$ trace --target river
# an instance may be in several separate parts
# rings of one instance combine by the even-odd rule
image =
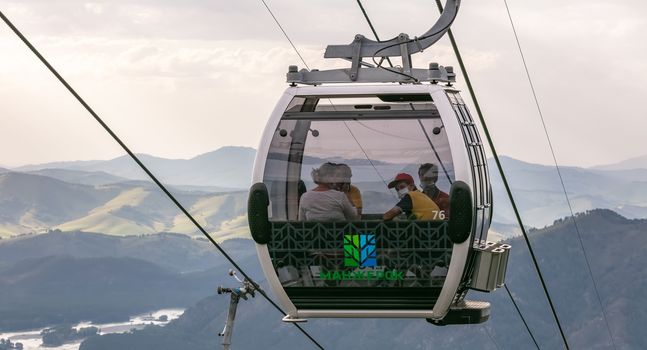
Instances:
[[[163,309],[152,312],[134,316],[127,322],[100,324],[96,324],[89,322],[80,322],[72,328],[80,328],[92,326],[99,328],[99,334],[121,333],[126,332],[132,329],[141,329],[150,324],[159,325],[164,325],[173,320],[178,318],[184,311],[184,309]],[[78,350],[82,340],[64,344],[58,347],[41,347],[42,342],[40,332],[46,328],[41,329],[15,332],[0,333],[0,339],[9,339],[13,343],[23,343],[23,350],[41,350],[45,349],[66,350]],[[169,319],[164,322],[156,320],[162,315],[166,315]]]

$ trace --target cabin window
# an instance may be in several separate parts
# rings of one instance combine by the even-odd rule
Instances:
[[[399,202],[397,191],[386,186],[400,173],[410,174],[418,191],[423,192],[425,186],[421,180],[427,180],[427,191],[448,193],[454,178],[454,171],[449,143],[436,107],[429,97],[388,95],[383,96],[323,97],[296,96],[276,129],[270,147],[263,181],[268,187],[271,203],[270,220],[279,221],[299,220],[300,196],[317,187],[312,176],[313,171],[326,163],[342,164],[350,168],[352,175],[350,183],[361,196],[361,220],[381,220],[383,214]],[[434,164],[426,179],[419,177],[419,169],[424,164]],[[433,220],[445,220],[448,213],[438,212]],[[430,174],[435,172],[437,176],[434,186],[430,186]],[[406,219],[404,214],[398,219]],[[448,200],[441,204],[447,206]]]

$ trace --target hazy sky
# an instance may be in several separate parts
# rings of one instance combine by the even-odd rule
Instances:
[[[260,0],[119,0],[90,2],[75,0],[0,0],[0,7],[134,151],[172,158],[187,158],[228,145],[257,146],[262,129],[276,101],[285,88],[285,73],[289,64],[302,65]],[[647,40],[647,2],[635,0],[615,0],[529,1],[509,0],[559,162],[584,166],[616,162],[626,158],[647,154],[646,121],[643,104],[647,91]],[[11,166],[49,161],[110,158],[124,154],[121,150],[3,23],[0,27],[0,164]],[[527,161],[548,164],[552,161],[502,0],[463,1],[454,30],[499,152]],[[348,44],[356,33],[371,34],[355,0],[300,1],[266,0],[311,67],[329,68],[339,64],[322,58],[326,44]],[[383,40],[404,32],[417,36],[427,30],[438,16],[434,0],[389,1],[363,0],[365,6]],[[418,67],[435,60],[445,65],[457,65],[445,38],[437,46],[414,57]],[[457,86],[467,92],[461,76]]]

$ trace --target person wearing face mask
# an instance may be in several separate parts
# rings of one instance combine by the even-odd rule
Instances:
[[[400,173],[386,186],[390,189],[393,188],[397,191],[400,201],[391,209],[383,215],[383,220],[392,220],[403,212],[409,220],[435,220],[439,219],[439,214],[440,210],[437,204],[423,193],[418,191],[416,187],[412,176],[405,173]]]
[[[441,211],[443,211],[446,218],[449,217],[449,195],[438,188],[436,185],[438,178],[438,166],[431,163],[425,163],[420,166],[418,172],[422,192],[428,196],[437,204]]]

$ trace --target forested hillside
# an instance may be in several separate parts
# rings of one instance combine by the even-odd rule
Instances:
[[[642,349],[647,347],[647,336],[641,329],[647,321],[647,295],[643,292],[647,287],[647,273],[643,268],[647,262],[647,256],[641,253],[647,249],[647,221],[626,219],[608,210],[595,210],[576,218],[615,343],[618,348]],[[500,289],[491,294],[471,292],[468,297],[472,299],[485,299],[492,303],[492,318],[484,325],[435,327],[422,320],[380,320],[348,319],[310,320],[305,327],[328,349],[360,348],[385,349],[526,349],[534,346],[505,290]],[[530,237],[572,349],[608,349],[612,345],[571,219],[563,219],[544,229],[531,231]],[[88,339],[81,347],[85,350],[113,349],[128,344],[135,344],[141,348],[175,349],[182,344],[191,349],[212,349],[218,347],[220,340],[216,335],[224,323],[228,299],[214,296],[203,300],[191,308],[179,319],[164,328],[154,327],[129,334],[102,336]],[[561,348],[561,340],[522,239],[517,238],[510,241],[513,247],[508,268],[507,284],[542,349]],[[306,339],[291,326],[280,322],[281,315],[266,302],[257,298],[252,301],[242,302],[237,319],[234,341],[236,349],[258,349],[311,348]]]

